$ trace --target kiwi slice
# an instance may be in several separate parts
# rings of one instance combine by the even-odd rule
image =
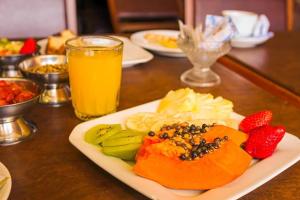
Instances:
[[[126,137],[140,136],[144,136],[147,134],[144,132],[140,132],[127,129],[125,130],[123,130],[114,135],[109,138],[109,140],[114,139]]]
[[[102,152],[107,155],[117,157],[124,160],[134,160],[136,154],[138,150],[141,145],[140,143],[138,144],[134,143],[136,144],[130,144],[118,146],[104,147],[102,148]]]
[[[143,139],[143,136],[139,135],[137,136],[128,137],[116,138],[110,138],[106,140],[103,141],[102,144],[103,147],[116,146],[131,144],[137,143],[141,144]]]
[[[106,139],[120,131],[121,131],[121,125],[119,124],[109,124],[111,125],[105,124],[100,124],[91,128],[85,133],[84,138],[85,141],[91,144],[97,145],[101,143]]]

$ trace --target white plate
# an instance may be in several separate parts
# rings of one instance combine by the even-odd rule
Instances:
[[[231,40],[231,44],[233,47],[240,48],[249,48],[254,47],[265,42],[274,36],[274,34],[273,32],[269,32],[269,33],[263,36],[253,37],[246,37],[234,38]]]
[[[122,65],[124,69],[125,68],[131,67],[133,66],[141,63],[145,63],[153,59],[153,55],[149,52],[138,46],[132,43],[128,38],[125,37],[113,36],[123,41],[124,42],[123,59]],[[48,39],[42,39],[37,42],[40,47],[40,53],[42,54],[46,54],[46,46],[48,42]]]
[[[145,36],[147,34],[157,34],[169,36],[178,38],[179,32],[180,31],[172,30],[146,30],[148,31],[143,31],[137,32],[131,35],[130,40],[131,38],[132,42],[142,47],[152,51],[158,54],[173,57],[185,57],[185,55],[180,48],[169,48],[162,46],[158,44],[154,44],[145,39],[144,35]]]
[[[1,180],[6,177],[10,177],[9,178],[6,182],[7,183],[3,186],[4,187],[0,189],[0,199],[3,200],[4,200],[8,199],[11,189],[12,183],[11,177],[9,172],[7,168],[0,162],[0,180]]]
[[[176,190],[169,189],[155,182],[136,175],[131,171],[132,167],[127,163],[118,158],[107,156],[101,153],[97,147],[89,144],[84,141],[84,133],[90,128],[98,124],[104,124],[123,123],[126,118],[131,115],[138,112],[154,112],[156,109],[159,101],[156,101],[135,107],[112,114],[90,121],[82,123],[74,128],[69,137],[69,141],[86,156],[99,166],[118,179],[146,196],[152,199],[160,200],[164,199],[181,200],[201,200],[208,199],[212,200],[231,199],[237,199],[250,192],[271,179],[295,163],[300,159],[300,140],[296,137],[287,133],[278,146],[274,154],[270,157],[261,161],[257,162],[250,166],[248,170],[240,177],[228,184],[218,188],[206,191]],[[242,116],[235,113],[232,117],[237,120],[241,120]]]

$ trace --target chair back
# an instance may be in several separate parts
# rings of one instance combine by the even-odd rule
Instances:
[[[121,32],[129,32],[133,31],[149,29],[166,28],[178,28],[177,19],[182,15],[183,9],[181,6],[182,4],[181,0],[153,0],[149,1],[133,0],[108,0],[108,4],[113,27],[114,31],[118,33]]]

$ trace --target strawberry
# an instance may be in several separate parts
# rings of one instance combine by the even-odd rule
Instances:
[[[268,157],[272,155],[276,148],[278,143],[280,142],[283,137],[285,133],[285,127],[281,126],[276,126],[266,125],[257,128],[250,131],[250,135],[248,139],[245,144],[245,151],[247,152],[254,158],[262,159]]]
[[[244,132],[247,133],[253,129],[257,128],[261,126],[267,125],[271,122],[272,118],[272,112],[268,110],[264,110],[250,115],[244,118],[241,122],[239,126],[239,129]]]
[[[37,46],[36,41],[32,38],[28,38],[24,43],[20,51],[21,54],[30,54],[36,52],[37,48]]]

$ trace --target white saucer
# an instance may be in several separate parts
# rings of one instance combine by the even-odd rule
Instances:
[[[240,48],[249,48],[254,47],[265,42],[274,36],[274,33],[272,32],[270,32],[265,35],[256,37],[247,37],[233,38],[231,41],[232,48],[233,47]]]
[[[11,189],[12,183],[11,177],[9,172],[7,168],[0,162],[0,180],[1,180],[6,177],[10,178],[6,181],[6,182],[4,186],[1,188],[0,189],[0,198],[1,200],[5,200],[8,199]]]
[[[132,42],[157,54],[165,56],[174,57],[185,57],[185,55],[180,48],[169,48],[156,44],[151,43],[147,40],[146,40],[144,36],[147,34],[158,34],[167,36],[178,37],[178,36],[180,32],[175,30],[149,30],[145,31],[142,31],[132,34],[130,38]]]
[[[153,60],[153,55],[149,52],[138,46],[132,43],[128,38],[124,37],[117,36],[113,36],[123,41],[124,42],[123,59],[122,64],[123,68],[128,68],[138,64],[144,63],[150,61],[152,58]],[[37,41],[37,43],[40,47],[40,54],[46,54],[46,46],[48,42],[48,38]]]

